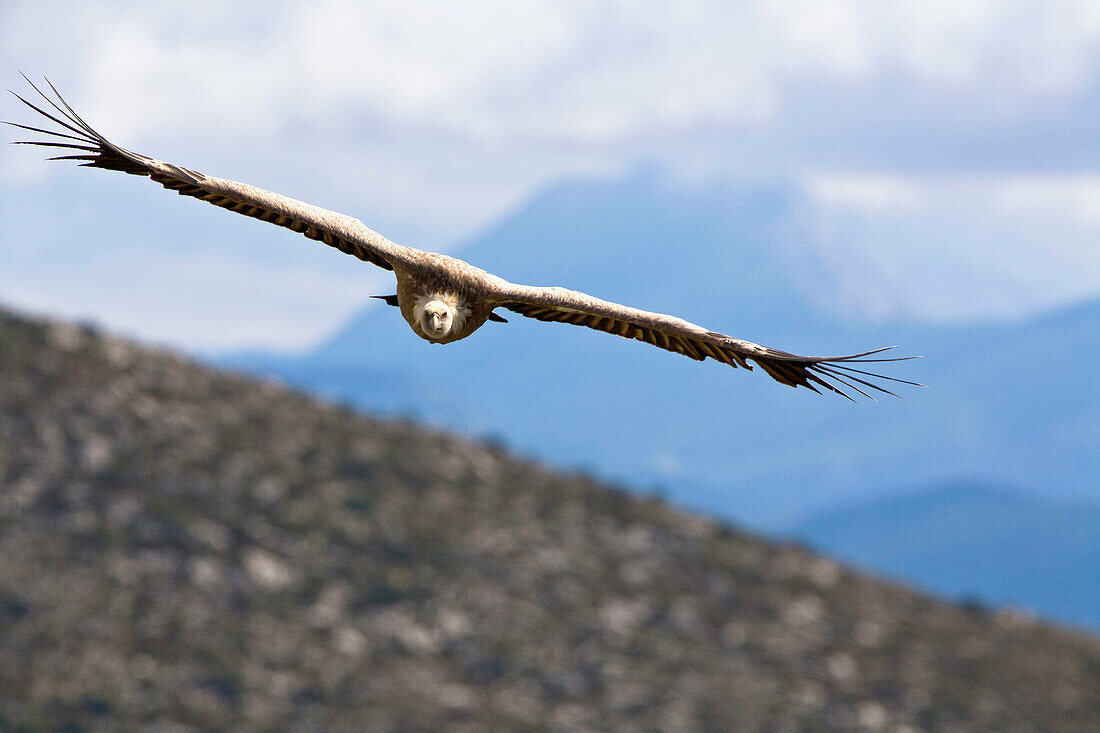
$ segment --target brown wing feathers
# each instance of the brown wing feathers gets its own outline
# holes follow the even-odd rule
[[[866,371],[849,365],[879,362],[908,360],[915,357],[886,358],[872,359],[866,358],[895,347],[839,357],[805,357],[738,341],[718,332],[708,332],[695,337],[607,316],[523,302],[508,302],[500,306],[536,320],[570,323],[641,341],[700,361],[711,358],[735,368],[753,369],[749,359],[757,364],[776,381],[793,387],[802,386],[820,394],[819,387],[852,399],[846,390],[851,390],[874,400],[868,389],[895,396],[893,392],[868,380],[876,379],[920,386],[916,383]]]
[[[15,92],[10,92],[32,109],[68,131],[63,132],[14,123],[4,123],[14,127],[55,138],[49,141],[29,140],[14,143],[76,151],[71,154],[56,156],[49,159],[81,161],[80,165],[144,176],[181,195],[194,197],[225,209],[287,228],[383,268],[393,270],[391,264],[374,252],[312,223],[238,199],[223,191],[211,190],[211,179],[198,172],[152,159],[119,147],[105,139],[78,116],[47,79],[48,84],[56,97],[56,102],[27,79],[31,86],[54,111],[50,112],[32,103]]]
[[[605,316],[565,310],[524,303],[506,303],[500,306],[525,316],[544,321],[561,322],[584,326],[627,338],[640,340],[663,349],[679,353],[700,361],[711,355],[709,352],[705,353],[689,340],[676,335],[671,335],[622,320]]]

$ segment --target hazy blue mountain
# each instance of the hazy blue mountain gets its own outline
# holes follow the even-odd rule
[[[911,582],[951,598],[972,597],[989,603],[1017,605],[1064,622],[1100,629],[1100,504],[1066,503],[1046,500],[983,483],[960,481],[939,484],[919,493],[866,500],[816,514],[793,532],[801,540],[863,567]]]
[[[635,306],[672,313],[743,338],[802,353],[847,353],[895,343],[904,344],[899,353],[927,355],[927,359],[885,366],[888,373],[925,382],[930,389],[900,388],[911,404],[895,400],[858,404],[777,385],[761,373],[746,374],[712,362],[701,364],[650,347],[564,324],[545,324],[514,316],[508,325],[488,324],[472,338],[441,348],[415,338],[393,308],[368,309],[313,352],[297,358],[238,355],[226,361],[247,370],[277,375],[296,385],[376,411],[403,412],[477,434],[503,435],[524,452],[666,491],[673,500],[765,529],[782,529],[859,491],[896,491],[951,476],[970,475],[1060,496],[1095,496],[1100,468],[1100,400],[1090,381],[1100,370],[1100,300],[1020,324],[952,327],[857,323],[831,315],[821,304],[839,277],[870,277],[868,273],[837,272],[816,255],[805,201],[796,187],[725,183],[691,187],[644,173],[620,180],[567,182],[544,192],[461,250],[462,256],[513,281],[566,285]]]

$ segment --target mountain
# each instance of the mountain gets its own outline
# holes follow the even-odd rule
[[[459,251],[462,256],[513,281],[567,285],[621,302],[675,314],[730,334],[795,352],[836,354],[899,343],[901,355],[924,354],[922,361],[886,365],[885,372],[929,384],[927,389],[899,388],[911,404],[892,399],[857,405],[774,384],[763,375],[735,372],[714,362],[700,364],[640,344],[561,324],[545,324],[514,316],[508,325],[488,324],[469,339],[439,349],[416,338],[393,309],[369,308],[314,351],[297,357],[235,355],[221,363],[281,378],[296,386],[378,412],[415,415],[432,423],[479,434],[503,435],[528,454],[661,490],[677,502],[772,531],[784,529],[868,487],[897,492],[952,476],[975,476],[1055,497],[1095,497],[1100,466],[1100,393],[1084,387],[1100,369],[1100,300],[1064,309],[1025,322],[946,326],[861,322],[834,314],[853,310],[836,293],[880,290],[871,273],[829,260],[813,249],[813,221],[797,186],[748,184],[675,185],[650,172],[615,180],[571,180],[549,189]]]
[[[29,321],[0,312],[0,710],[2,730],[644,730],[1095,730],[1100,724],[1100,641],[1045,626],[1017,613],[950,605],[854,572],[791,545],[776,544],[573,474],[556,472],[486,444],[402,422],[377,421],[273,386],[205,368],[72,325]]]
[[[985,603],[1019,605],[1058,621],[1100,629],[1100,504],[1061,503],[982,483],[954,481],[902,496],[871,499],[821,512],[799,526],[791,536],[862,567],[913,583],[950,598],[976,598]]]

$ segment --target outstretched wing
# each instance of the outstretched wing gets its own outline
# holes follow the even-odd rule
[[[777,381],[793,387],[804,386],[816,392],[823,388],[851,399],[846,389],[874,399],[866,389],[897,396],[874,381],[883,380],[920,386],[916,383],[867,371],[852,365],[873,362],[900,361],[917,357],[868,358],[894,347],[888,347],[862,353],[836,357],[803,357],[734,338],[701,327],[677,317],[645,311],[602,300],[579,292],[556,287],[535,287],[510,284],[500,292],[492,294],[498,306],[538,320],[571,323],[638,340],[700,361],[711,358],[731,366],[752,370],[751,360]]]
[[[148,177],[161,185],[182,195],[194,197],[226,209],[285,227],[388,270],[415,257],[420,251],[393,243],[364,225],[357,219],[242,183],[212,177],[126,150],[108,141],[80,118],[47,80],[57,100],[48,96],[26,79],[52,110],[45,109],[12,92],[22,102],[63,129],[53,130],[8,122],[4,124],[52,137],[49,141],[33,140],[15,143],[48,147],[72,152],[50,159],[82,161],[81,165],[95,167]]]

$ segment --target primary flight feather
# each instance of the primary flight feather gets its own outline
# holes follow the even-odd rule
[[[847,389],[871,398],[870,390],[894,394],[874,381],[883,380],[917,385],[911,382],[870,372],[855,365],[912,358],[869,358],[892,347],[838,357],[804,357],[733,338],[676,317],[632,308],[564,288],[517,285],[453,257],[395,244],[353,218],[239,182],[216,178],[126,150],[106,140],[70,107],[48,80],[52,98],[28,80],[45,104],[35,104],[13,92],[19,100],[61,128],[53,130],[10,122],[6,124],[53,138],[16,142],[70,151],[51,160],[77,160],[82,165],[146,176],[170,190],[298,232],[396,274],[397,294],[383,299],[396,306],[417,335],[433,343],[449,343],[469,336],[488,320],[505,321],[494,309],[504,309],[539,320],[571,323],[641,341],[697,360],[714,359],[733,367],[752,369],[751,360],[778,382],[819,392],[819,387],[850,398]]]

